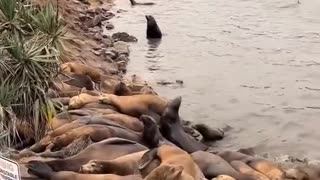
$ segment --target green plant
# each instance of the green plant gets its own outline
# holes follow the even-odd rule
[[[44,7],[39,9],[35,7],[28,1],[23,2],[19,0],[0,0],[0,133],[0,147],[4,144],[10,145],[12,142],[11,137],[15,138],[17,131],[16,125],[21,121],[25,122],[31,126],[32,133],[36,139],[40,139],[45,131],[47,123],[51,121],[55,113],[55,104],[46,95],[50,85],[53,81],[53,78],[57,75],[60,62],[60,54],[63,50],[63,27],[57,11],[50,2]]]

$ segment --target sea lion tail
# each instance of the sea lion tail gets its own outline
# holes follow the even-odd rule
[[[54,174],[54,172],[50,166],[44,162],[38,161],[29,161],[27,165],[29,175],[30,174],[32,174],[38,176],[40,178],[47,179],[49,180]]]
[[[138,162],[138,166],[139,170],[141,170],[147,167],[149,163],[150,164],[154,158],[156,158],[158,150],[159,149],[155,148],[153,149],[152,149],[146,152],[141,158]]]

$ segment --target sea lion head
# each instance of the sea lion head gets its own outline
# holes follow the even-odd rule
[[[155,19],[152,15],[145,15],[147,21],[147,25],[150,26],[156,26],[157,24],[156,20]]]
[[[80,169],[80,172],[89,174],[102,173],[103,171],[103,167],[98,161],[92,160],[90,161],[86,164],[82,165]]]
[[[183,97],[179,96],[177,97],[171,101],[170,101],[162,114],[160,123],[161,122],[169,122],[173,123],[179,121],[180,121],[179,115],[179,111],[182,99],[182,98]]]
[[[159,142],[161,137],[161,134],[157,125],[155,121],[151,116],[145,115],[141,115],[139,119],[143,122],[144,126],[143,137],[144,141],[148,143],[149,147],[149,148],[153,148],[158,147]]]
[[[181,179],[181,176],[184,168],[181,166],[175,166],[165,165],[161,165],[152,171],[145,179],[146,180],[177,180]]]
[[[70,97],[68,109],[78,109],[82,107],[83,105],[82,101],[80,96],[75,96],[71,98]]]

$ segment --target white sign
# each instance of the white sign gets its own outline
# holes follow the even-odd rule
[[[17,163],[13,161],[8,159],[1,156],[0,157],[0,180],[20,180],[20,174],[19,167],[18,163]]]

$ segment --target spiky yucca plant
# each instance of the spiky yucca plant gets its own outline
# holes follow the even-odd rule
[[[32,135],[39,140],[45,131],[46,124],[51,121],[55,113],[54,103],[45,95],[49,87],[58,72],[60,52],[63,50],[63,37],[62,24],[57,11],[50,2],[44,7],[39,9],[34,7],[29,1],[11,0],[0,0],[0,96],[0,147],[4,144],[10,145],[13,141],[9,138],[16,135],[16,127],[17,122],[22,121],[28,123],[32,128]]]

